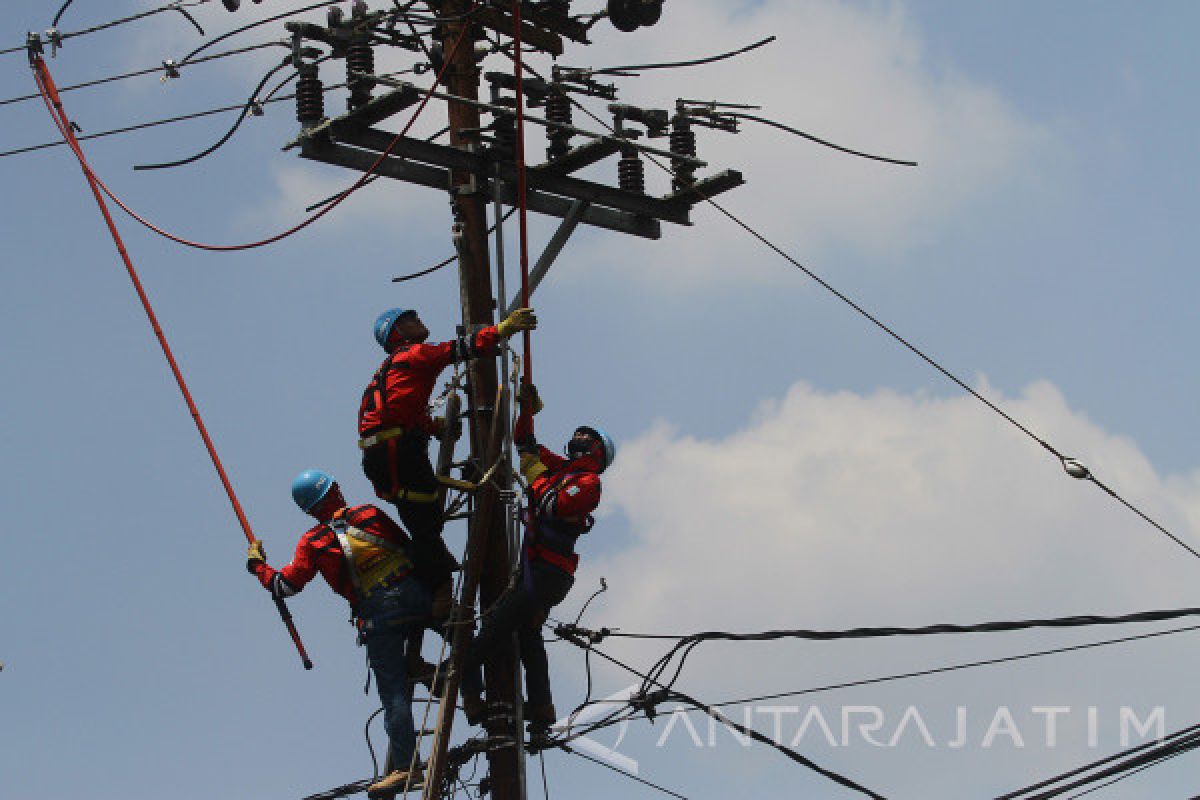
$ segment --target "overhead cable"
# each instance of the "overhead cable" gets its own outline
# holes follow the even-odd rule
[[[1048,800],[1084,786],[1143,767],[1150,766],[1167,758],[1200,748],[1200,724],[1190,726],[1153,741],[1133,747],[1015,791],[998,796],[995,800]]]
[[[844,787],[852,789],[877,800],[883,800],[883,796],[837,773],[820,766],[790,747],[774,741],[751,728],[739,724],[729,719],[718,710],[695,699],[665,686],[650,676],[595,648],[593,644],[568,631],[565,635],[555,629],[564,640],[582,649],[589,651],[641,678],[645,685],[659,687],[654,693],[642,692],[638,700],[630,699],[629,706],[651,708],[657,704],[673,700],[682,702],[704,711],[714,718],[765,745],[780,752],[791,760]],[[551,742],[551,746],[561,746],[556,742]]]
[[[1200,558],[1200,552],[1191,546],[1096,477],[1089,468],[1073,457],[1067,456],[960,378],[866,309],[722,205],[693,186],[692,192],[769,249],[790,263],[857,313],[1039,445],[1057,459],[1067,475],[1075,479],[1089,481],[1195,557]],[[573,97],[567,95],[573,105],[595,121],[614,133],[614,128]],[[652,155],[648,155],[649,160],[666,173],[675,176],[675,171]],[[527,63],[524,67],[536,77],[546,80]]]
[[[41,55],[31,50],[30,61],[37,84],[52,118],[77,158],[114,243],[179,390],[246,539],[252,545],[258,541],[255,535],[191,394],[181,369],[178,365],[147,294],[106,203],[98,180],[88,165],[56,90],[50,73]],[[272,595],[277,611],[291,638],[305,669],[311,670],[313,666],[284,600],[280,597]]]
[[[845,689],[942,674],[958,671],[1098,648],[1190,632],[1200,631],[1200,624],[1179,628],[1029,652],[1013,655],[967,662],[858,680],[841,682],[794,690],[769,693],[712,703],[713,708],[724,708],[797,697]],[[602,720],[602,724],[589,725],[577,734],[573,731],[571,738],[592,732],[620,721],[637,719],[641,716],[632,716],[618,719]]]
[[[178,244],[197,249],[218,252],[230,252],[252,249],[276,243],[306,228],[320,219],[337,207],[348,197],[363,186],[371,176],[387,158],[396,145],[407,133],[420,117],[433,95],[426,91],[422,100],[405,126],[378,158],[337,200],[287,230],[257,241],[233,245],[216,245],[194,242],[160,228],[136,212],[117,196],[91,169],[70,128],[72,124],[63,111],[61,118],[55,117],[61,133],[67,126],[67,132],[64,136],[84,171],[109,198],[138,223],[155,233]],[[446,68],[445,64],[434,81],[436,86]],[[234,106],[224,110],[237,110],[242,106]],[[55,106],[50,106],[47,98],[48,107],[55,113]]]
[[[916,627],[866,627],[843,630],[776,630],[753,633],[735,633],[714,631],[691,634],[680,638],[671,648],[648,672],[654,679],[661,679],[676,657],[680,659],[673,678],[667,684],[672,685],[678,677],[686,659],[700,643],[712,641],[774,641],[788,639],[823,641],[893,637],[1004,632],[1032,629],[1056,629],[1153,622],[1200,616],[1200,608],[1145,611],[1117,616],[1082,615],[1069,617],[988,622],[973,624],[938,624]],[[560,630],[580,635],[564,626],[560,626]],[[612,636],[621,636],[621,632],[611,632]]]
[[[293,63],[293,56],[289,54],[280,63],[269,70],[256,86],[243,106],[236,120],[226,133],[213,144],[194,155],[168,162],[136,165],[132,169],[140,171],[174,168],[194,163],[215,152],[233,138],[245,120],[256,107],[262,107],[259,95],[273,77]],[[291,82],[298,73],[293,73],[273,91],[277,91]],[[268,95],[264,100],[271,99]]]
[[[747,113],[734,111],[726,115],[730,117],[749,120],[770,126],[840,152],[871,160],[903,166],[918,167],[918,162],[876,155],[853,149],[831,142],[782,123],[763,117]]]
[[[654,789],[662,793],[684,800],[689,800],[686,796],[634,774],[626,771],[574,749],[564,744],[561,749],[570,754],[581,758],[611,770],[630,779]],[[545,777],[543,760],[543,780]]]
[[[170,69],[179,69],[183,67],[170,62],[166,62],[162,65],[119,74],[75,84],[59,87],[60,94],[82,89],[94,87],[138,77],[153,75],[161,75],[168,78]],[[192,60],[187,66],[210,62],[271,47],[288,46],[284,41],[271,41],[225,51]],[[32,93],[3,100],[0,100],[0,106],[4,106],[32,100],[39,99],[41,95]]]
[[[592,75],[619,75],[625,73],[664,69],[683,68],[711,64],[732,58],[757,49],[776,41],[777,37],[773,35],[739,49],[709,57],[680,61],[618,66],[593,69],[588,68],[579,70]]]

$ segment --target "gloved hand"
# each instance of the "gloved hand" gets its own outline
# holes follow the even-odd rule
[[[523,411],[526,411],[534,416],[544,409],[544,404],[535,385],[531,383],[526,384],[522,383],[519,401]]]
[[[256,539],[249,545],[247,553],[247,561],[246,566],[249,573],[255,574],[257,564],[265,564],[267,559],[263,545],[261,541]]]
[[[520,331],[533,330],[537,329],[537,319],[532,308],[522,308],[516,310],[497,326],[498,333],[504,338],[508,338]]]

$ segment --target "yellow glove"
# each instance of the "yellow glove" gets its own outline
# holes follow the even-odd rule
[[[247,570],[253,574],[257,564],[265,564],[267,559],[263,545],[261,541],[256,539],[249,545],[247,553]]]
[[[533,330],[537,329],[537,319],[532,308],[522,308],[516,310],[497,326],[498,333],[504,338],[508,338],[520,331]]]

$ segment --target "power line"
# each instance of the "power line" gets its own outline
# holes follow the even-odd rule
[[[57,97],[52,100],[38,74],[38,84],[49,112],[89,180],[136,222],[160,236],[183,246],[215,252],[230,252],[246,250],[270,245],[289,237],[313,224],[337,207],[348,197],[363,186],[369,178],[388,157],[396,145],[408,132],[424,111],[435,94],[432,90],[423,90],[424,96],[407,123],[369,168],[334,202],[288,229],[257,241],[233,245],[214,245],[191,241],[157,226],[136,212],[113,192],[92,170],[74,135],[71,122]],[[447,60],[435,77],[434,86],[440,81],[451,61]],[[45,71],[44,63],[39,56],[33,56],[37,68]],[[461,34],[454,46],[454,51],[462,43]],[[464,26],[464,35],[470,26]]]
[[[1200,748],[1200,725],[1193,725],[1168,735],[1159,740],[1136,746],[1018,790],[999,796],[995,800],[1046,800],[1115,775],[1125,775],[1136,768],[1152,766],[1168,758]],[[1078,778],[1068,783],[1063,783],[1073,778]]]
[[[723,701],[711,704],[715,708],[723,708],[796,697],[844,689],[885,683],[1019,661],[1072,652],[1093,649],[1200,630],[1200,624],[1149,633],[1035,651],[1008,656],[979,660],[932,668],[788,691],[779,692]],[[581,736],[620,721],[614,719],[602,725],[589,727]],[[637,719],[642,717],[634,716],[625,719]]]
[[[728,113],[730,117],[758,122],[792,134],[810,141],[843,153],[871,160],[902,166],[917,167],[918,162],[876,155],[856,150],[834,143],[779,122],[760,116],[737,111]]]
[[[145,122],[77,137],[78,141],[85,141],[113,136],[220,114],[240,111],[246,107],[245,102],[234,105],[226,105],[192,113]],[[0,151],[0,158],[10,157],[52,148],[64,146],[66,142],[60,139],[35,145],[27,146],[6,151]],[[295,99],[295,93],[262,99],[258,104],[264,106]],[[345,82],[324,86],[322,91],[326,93],[347,87]],[[390,74],[405,74],[406,70]]]
[[[186,9],[206,4],[212,0],[191,0],[187,2],[180,0],[174,0],[166,5],[121,18],[116,19],[80,30],[67,33],[59,33],[53,29],[49,32],[51,45],[56,46],[67,40],[91,34],[137,21],[160,14],[174,11],[182,15],[204,35],[204,30],[196,21]],[[26,51],[29,43],[21,46],[0,50],[0,55],[5,55]],[[65,6],[60,12],[65,10]]]
[[[1036,443],[1056,458],[1070,477],[1089,481],[1195,557],[1200,558],[1199,552],[1094,476],[1090,470],[1076,459],[1065,455],[1026,426],[966,383],[955,374],[808,267],[792,256],[761,233],[713,199],[692,187],[692,192],[769,249],[790,263],[857,313]],[[614,134],[615,129],[576,99],[568,94],[571,104]],[[675,171],[649,153],[649,160],[669,175],[676,175]],[[533,68],[526,63],[525,68],[536,77],[546,80]]]
[[[157,74],[169,76],[168,65],[162,65],[114,75],[58,88],[60,94],[72,91],[104,85],[133,78]],[[199,58],[186,65],[170,65],[175,69],[219,60],[229,57],[259,50],[270,47],[287,46],[286,42],[272,41],[230,50]],[[10,105],[40,98],[39,94],[34,93],[15,97],[0,101],[0,106]]]
[[[649,670],[650,680],[660,680],[677,656],[679,661],[669,686],[674,684],[681,673],[687,659],[698,645],[709,641],[757,642],[796,639],[815,641],[1005,632],[1033,629],[1055,629],[1155,622],[1200,616],[1200,608],[1145,611],[1116,616],[1084,615],[1065,617],[986,622],[965,625],[944,623],[915,627],[864,627],[841,630],[792,629],[747,633],[712,631],[673,637],[677,641]],[[582,637],[594,644],[608,637],[629,638],[668,638],[659,635],[627,634],[607,629],[595,631],[573,625],[562,624],[555,628],[555,633],[562,637]]]
[[[710,64],[730,59],[757,49],[776,41],[777,37],[773,35],[739,49],[717,55],[703,58],[680,61],[618,66],[593,69],[579,69],[578,71],[593,75],[618,75],[629,72],[636,72],[665,69],[683,68]]]
[[[592,643],[585,641],[575,634],[561,630],[566,626],[559,626],[555,632],[568,642],[586,651],[590,651],[610,662],[643,679],[645,685],[656,685],[660,689],[652,694],[643,693],[635,700],[629,701],[629,707],[649,709],[660,703],[674,700],[684,702],[706,713],[730,727],[779,752],[791,760],[842,786],[859,792],[876,800],[884,800],[882,796],[842,775],[822,767],[792,748],[774,741],[753,729],[730,720],[713,707],[664,685],[652,677],[599,650]],[[561,742],[551,742],[552,746],[558,746]]]
[[[630,779],[654,789],[662,793],[684,800],[689,799],[685,796],[658,784],[652,782],[581,752],[575,750],[564,744],[561,748],[568,753],[609,769]],[[543,778],[544,776],[544,763],[543,765]]]

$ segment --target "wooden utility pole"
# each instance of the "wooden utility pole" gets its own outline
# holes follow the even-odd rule
[[[595,132],[571,124],[576,95],[615,102],[618,90],[585,70],[555,69],[547,78],[528,66],[523,80],[505,71],[482,74],[476,47],[487,31],[497,37],[492,53],[506,52],[502,39],[556,57],[564,54],[564,39],[585,45],[593,23],[571,14],[568,2],[514,4],[513,0],[427,0],[437,19],[432,28],[433,47],[414,29],[411,38],[398,32],[394,23],[407,17],[407,5],[392,12],[331,13],[327,27],[294,21],[286,26],[293,35],[298,70],[297,117],[303,128],[293,143],[301,157],[451,193],[464,333],[470,336],[508,311],[496,308],[491,275],[487,206],[511,206],[562,220],[529,276],[532,293],[579,224],[654,240],[661,236],[661,223],[691,225],[691,209],[700,201],[742,185],[742,174],[730,169],[699,179],[695,173],[708,165],[697,157],[694,126],[736,131],[736,121],[721,113],[720,104],[678,100],[675,113],[614,103],[608,107],[615,124]],[[449,749],[465,654],[475,622],[486,615],[507,588],[517,542],[509,540],[507,500],[495,486],[511,487],[511,471],[506,463],[473,496],[461,593],[447,632],[452,651],[427,768],[423,800],[440,800],[449,776],[472,754],[486,752],[490,764],[489,790],[496,800],[524,800],[524,743],[518,661],[512,640],[501,642],[486,658],[486,737],[474,737],[464,750]],[[497,357],[473,360],[467,367],[471,456],[461,477],[473,482],[508,455],[506,397],[499,390]],[[441,85],[428,88],[374,72],[373,46],[381,35],[391,46],[425,54]],[[352,89],[349,111],[333,118],[325,116],[319,66],[325,59],[305,54],[304,41],[317,41],[345,63]],[[550,146],[546,161],[520,170],[513,149],[518,90],[525,106],[544,110],[544,115],[524,113],[524,121],[546,129]],[[409,136],[409,128],[429,98],[447,102],[449,143]],[[608,4],[614,26],[625,31],[656,22],[663,0],[640,0],[635,4]],[[677,174],[668,194],[647,194],[643,157],[668,159]],[[575,174],[618,155],[617,187]],[[419,103],[409,126],[397,135],[374,126]],[[480,102],[481,79],[486,77],[491,89],[486,102]],[[639,139],[668,139],[669,150]],[[372,96],[371,87],[388,87],[388,92]]]
[[[450,172],[459,263],[463,321],[469,336],[479,327],[494,324],[495,306],[490,267],[486,196],[473,172],[456,168]],[[513,668],[515,657],[511,642],[504,642],[490,653],[486,662],[486,703],[490,714],[493,709],[502,710],[489,733],[510,739],[512,745],[488,750],[492,796],[498,800],[523,800],[520,762],[523,756],[523,732],[515,730],[517,693]],[[478,579],[480,609],[491,608],[507,586],[511,560],[502,505],[496,489],[489,484],[478,491],[471,531],[475,551],[468,554],[467,570],[475,573],[463,588],[469,590]],[[444,25],[443,50],[448,62],[443,80],[450,94],[470,100],[478,100],[481,74],[475,55],[475,35],[471,21],[463,20],[473,4],[467,0],[447,0],[441,7],[441,16],[455,21]],[[483,472],[500,456],[497,437],[493,437],[493,424],[502,424],[495,411],[498,387],[496,358],[478,358],[469,365],[471,454]],[[448,108],[451,147],[470,152],[479,151],[480,109],[467,103],[450,101]],[[452,723],[455,693],[452,686],[441,710],[442,747]],[[461,652],[466,637],[458,636],[456,644]],[[443,771],[445,763],[438,763],[430,773]],[[472,599],[463,591],[464,604],[469,608]],[[455,661],[461,666],[462,652]]]

